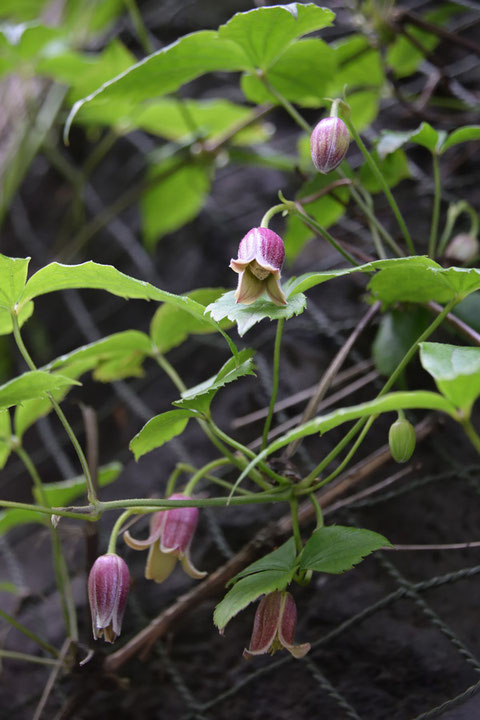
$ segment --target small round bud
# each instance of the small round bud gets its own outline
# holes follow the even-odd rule
[[[350,142],[350,138],[348,130],[344,122],[339,117],[329,117],[320,121],[314,129],[311,135],[311,152],[312,160],[315,166],[320,173],[326,174],[338,167],[343,160],[347,152]]]
[[[480,248],[478,240],[474,235],[467,233],[460,233],[453,238],[447,247],[445,253],[446,257],[456,262],[467,263],[473,262],[478,256],[480,252]]]
[[[414,451],[416,443],[416,439],[415,430],[412,424],[404,418],[400,418],[391,425],[389,432],[389,444],[391,453],[394,460],[399,463],[405,463],[410,459]]]

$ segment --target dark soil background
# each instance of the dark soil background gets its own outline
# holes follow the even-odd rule
[[[417,720],[440,716],[445,720],[475,720],[480,717],[479,548],[473,550],[378,552],[353,571],[341,576],[316,576],[310,586],[293,588],[298,610],[297,641],[310,641],[313,649],[302,662],[281,654],[247,663],[241,658],[251,632],[254,606],[239,614],[221,637],[213,626],[212,613],[221,596],[198,605],[144,660],[134,659],[108,678],[99,671],[104,648],[97,642],[93,660],[57,681],[41,717],[82,719],[190,718],[242,720],[312,718],[379,720]],[[242,237],[275,201],[279,187],[290,197],[302,181],[279,172],[230,165],[218,171],[211,198],[195,222],[160,242],[153,256],[143,251],[137,207],[129,208],[112,218],[71,261],[96,260],[175,292],[186,292],[198,286],[234,286],[236,280],[227,265]],[[328,515],[328,522],[371,528],[398,544],[432,544],[478,540],[480,491],[478,458],[454,423],[444,422],[418,447],[404,477],[377,493]],[[120,459],[126,466],[119,480],[102,492],[102,499],[162,495],[170,472],[179,460],[199,466],[216,456],[196,427],[135,464],[127,445],[148,418],[168,408],[178,394],[155,364],[146,364],[144,377],[105,386],[86,377],[63,405],[83,440],[82,403],[95,409],[99,424],[99,463]],[[363,279],[357,277],[323,285],[310,294],[306,313],[286,323],[279,396],[280,400],[316,383],[333,356],[366,311]],[[124,302],[96,291],[70,292],[41,297],[23,335],[38,364],[112,332],[133,328],[147,331],[155,307],[139,301]],[[75,229],[70,212],[74,192],[44,151],[40,152],[14,202],[2,232],[1,252],[17,256],[32,255],[31,270],[66,255]],[[60,647],[65,637],[51,564],[48,531],[27,525],[0,538],[2,577],[23,589],[21,598],[2,594],[1,607]],[[212,572],[285,508],[261,506],[204,512],[193,549],[195,565]],[[157,138],[138,132],[118,140],[89,180],[84,193],[86,218],[93,218],[142,177],[146,153],[158,144]],[[237,11],[255,7],[251,1],[176,1],[140,3],[147,25],[159,47],[190,31],[217,26]],[[274,325],[265,320],[237,344],[256,348],[257,378],[244,378],[220,394],[213,409],[217,423],[229,430],[232,420],[266,405],[270,386]],[[193,584],[179,569],[160,587],[143,579],[144,556],[118,544],[134,578],[118,648]],[[427,150],[409,151],[412,176],[395,191],[420,252],[426,252],[433,189]],[[50,673],[43,667],[6,660],[2,666],[0,718],[31,718]],[[56,480],[78,474],[77,462],[55,417],[48,416],[28,432],[26,443],[44,479]],[[452,149],[442,163],[444,200],[465,198],[478,209],[480,197],[478,142]],[[59,527],[68,558],[80,615],[81,659],[93,645],[86,596],[87,556],[83,525],[63,520]],[[223,341],[215,337],[195,336],[168,356],[189,386],[215,373],[227,357]],[[460,116],[438,105],[431,113],[405,106],[394,94],[384,100],[379,118],[366,136],[374,137],[380,128],[409,129],[425,118],[443,130],[479,120],[474,112]],[[445,40],[434,55],[443,68],[439,94],[462,93],[478,98],[479,58]],[[341,265],[334,251],[318,239],[311,242],[288,275]],[[0,476],[2,498],[30,501],[30,481],[20,463],[11,460]],[[371,239],[362,219],[351,210],[332,232],[337,237],[372,253]],[[294,459],[300,469],[314,466],[342,435],[336,431],[306,442]],[[234,101],[242,98],[230,76],[219,75],[192,83],[188,93],[200,98],[218,92]],[[275,126],[274,147],[293,152],[299,131],[279,109],[268,118]],[[344,2],[325,2],[338,13],[336,26],[322,35],[330,40],[357,30],[355,10]],[[465,14],[448,27],[465,38],[478,39],[480,12],[475,2],[464,2]],[[70,149],[57,145],[66,160],[79,168],[94,147],[82,131],[74,128]],[[403,94],[420,93],[438,72],[433,58],[397,88]],[[363,458],[386,442],[390,418],[377,420],[357,458]],[[370,358],[375,324],[362,337],[346,363],[349,368]],[[2,624],[2,647],[36,653],[36,647]],[[25,371],[11,341],[1,345],[4,373]],[[391,478],[400,467],[389,461],[353,491]],[[117,23],[114,33],[141,56],[127,20]],[[104,553],[113,517],[106,515],[98,527],[98,552]],[[261,434],[261,422],[234,431],[242,442],[249,443]],[[343,404],[369,399],[382,382],[378,378]],[[406,378],[412,386],[426,377],[416,364]],[[407,6],[421,13],[439,4],[411,1]],[[383,198],[377,196],[379,214],[388,225],[390,215]],[[299,405],[276,416],[279,423],[304,409]],[[361,160],[353,146],[348,156],[354,166]],[[442,332],[435,339],[456,340]],[[318,113],[307,112],[313,123]]]

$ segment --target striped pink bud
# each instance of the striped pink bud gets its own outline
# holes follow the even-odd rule
[[[88,581],[88,594],[92,620],[92,627],[94,640],[103,636],[106,642],[113,643],[120,633],[130,582],[129,570],[124,560],[115,553],[110,553],[98,557],[91,569]]]
[[[347,152],[349,146],[350,138],[348,130],[344,122],[337,117],[329,117],[320,121],[314,129],[311,135],[311,152],[312,160],[315,166],[320,173],[326,174],[338,167],[343,160]]]

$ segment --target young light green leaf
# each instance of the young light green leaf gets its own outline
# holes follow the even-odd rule
[[[375,150],[372,154],[385,180],[390,188],[394,187],[403,180],[410,177],[410,173],[406,156],[402,149],[398,149],[382,158],[379,157]],[[383,187],[376,176],[372,171],[368,163],[364,163],[361,168],[360,173],[360,179],[361,183],[365,189],[372,193],[377,193],[382,191]]]
[[[388,305],[399,301],[423,303],[433,300],[442,303],[463,299],[476,290],[480,289],[480,270],[475,268],[463,268],[451,267],[445,269],[435,263],[426,264],[413,262],[404,266],[400,264],[396,267],[386,267],[373,277],[368,286],[373,295]]]
[[[0,386],[0,409],[6,408],[23,402],[32,398],[43,396],[58,389],[76,384],[81,384],[72,379],[59,375],[53,375],[43,371],[30,371]]]
[[[383,131],[377,146],[377,151],[380,158],[384,158],[397,150],[407,143],[412,142],[427,148],[431,153],[439,153],[447,134],[443,131],[437,131],[428,122],[422,122],[420,126],[415,130],[403,132],[391,131]]]
[[[48,515],[32,510],[28,510],[13,508],[0,511],[0,537],[16,526],[29,523],[34,523],[47,524],[48,520]]]
[[[10,311],[14,309],[17,299],[25,285],[29,262],[30,258],[13,258],[0,254],[0,309],[6,310],[9,317]],[[5,322],[4,318],[0,319]]]
[[[254,366],[252,358],[254,352],[251,348],[246,348],[238,353],[236,358],[230,357],[216,375],[182,393],[182,399],[173,403],[178,407],[192,409],[201,412],[207,412],[214,397],[217,391],[227,384],[247,375],[254,375]]]
[[[0,335],[6,335],[13,332],[13,325],[10,311],[0,307]],[[34,302],[27,302],[20,310],[19,314],[17,315],[17,319],[20,329],[26,321],[32,316],[34,308]]]
[[[8,593],[20,595],[21,591],[17,586],[12,583],[8,581],[0,581],[0,592],[8,592]]]
[[[178,158],[171,158],[165,162],[150,167],[148,174],[148,183],[152,186],[143,193],[141,200],[141,208],[144,243],[149,250],[153,249],[158,241],[165,235],[181,227],[195,218],[202,208],[206,197],[209,193],[211,169],[209,165],[199,163],[179,164]]]
[[[475,401],[480,395],[480,347],[462,347],[441,343],[425,342],[420,344],[420,359],[423,367],[433,377],[440,392],[468,417]]]
[[[446,139],[441,147],[440,152],[442,153],[453,146],[465,142],[480,139],[480,125],[473,125],[471,126],[464,126],[453,131]]]
[[[266,73],[266,79],[276,90],[289,100],[304,107],[319,107],[325,104],[324,98],[327,86],[335,72],[336,68],[335,54],[329,45],[317,38],[296,41],[288,47]],[[279,104],[279,100],[271,93],[256,73],[243,75],[241,85],[247,99],[258,104],[263,103]]]
[[[168,93],[173,93],[184,84],[207,72],[218,71],[238,71],[248,69],[250,64],[246,55],[236,43],[219,38],[216,31],[206,30],[185,35],[175,42],[150,55],[102,85],[95,91],[75,103],[65,124],[65,137],[68,138],[70,126],[77,115],[80,121],[88,120],[90,109],[93,114],[101,107],[120,100],[124,108],[132,108]]]
[[[241,578],[260,572],[267,571],[277,571],[290,572],[295,570],[297,556],[294,537],[292,537],[275,550],[249,565],[232,578],[227,585],[235,583]]]
[[[33,487],[33,494],[37,503],[42,505],[42,494],[49,506],[58,508],[68,506],[75,500],[87,492],[86,484],[84,474],[67,480],[49,483],[43,486],[43,493],[39,492],[38,488]],[[104,487],[114,482],[119,476],[123,468],[122,464],[118,462],[113,462],[99,468],[97,479],[99,487]]]
[[[153,317],[150,326],[150,333],[152,344],[163,354],[183,343],[190,334],[204,334],[214,332],[216,329],[208,319],[196,317],[174,305],[165,303],[158,308]],[[188,297],[205,306],[213,302],[226,292],[224,288],[200,288],[189,293]],[[224,330],[230,328],[232,323],[225,319],[221,324]]]
[[[241,48],[248,59],[248,69],[258,69],[268,70],[294,39],[331,25],[335,17],[334,13],[328,9],[319,7],[312,3],[304,4],[292,3],[284,6],[280,5],[265,7],[261,7],[245,12],[236,13],[226,24],[219,27],[218,35],[221,40],[229,40]]]
[[[173,438],[183,433],[188,423],[189,419],[195,416],[194,412],[184,409],[177,409],[160,414],[149,420],[131,441],[129,447],[134,454],[136,460],[148,452],[161,446]]]
[[[287,305],[280,307],[268,300],[260,298],[250,305],[238,304],[235,299],[235,292],[231,291],[226,293],[215,302],[207,306],[206,310],[216,322],[227,318],[237,324],[238,334],[242,336],[257,323],[266,318],[271,320],[286,319],[302,313],[306,306],[306,297],[299,292],[289,299]]]
[[[249,575],[240,579],[229,591],[220,603],[215,608],[213,620],[218,629],[222,631],[231,619],[248,605],[262,595],[267,594],[276,590],[284,590],[293,578],[294,569],[289,571],[281,570],[268,570]]]
[[[300,560],[300,569],[336,574],[339,574],[351,569],[374,551],[386,547],[391,547],[391,543],[383,536],[373,531],[351,527],[337,526],[327,526],[315,531],[305,545]]]

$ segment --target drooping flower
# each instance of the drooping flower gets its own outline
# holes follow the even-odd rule
[[[280,274],[285,254],[284,244],[279,235],[267,228],[260,227],[251,229],[240,242],[237,259],[231,259],[230,268],[239,274],[238,285],[235,295],[237,303],[251,304],[266,291],[272,302],[279,306],[286,305],[286,299],[280,284]]]
[[[453,238],[445,250],[446,257],[453,261],[465,264],[472,263],[480,255],[480,247],[478,239],[472,233],[460,233]]]
[[[296,605],[292,596],[289,592],[275,591],[264,596],[259,603],[255,616],[253,630],[249,648],[244,650],[243,656],[247,659],[257,655],[269,653],[273,654],[278,650],[285,648],[296,658],[303,658],[311,648],[309,643],[294,645],[294,639],[297,617]]]
[[[311,154],[312,160],[319,173],[326,174],[338,167],[343,160],[347,152],[350,141],[350,136],[347,128],[344,122],[338,117],[329,117],[321,120],[314,129],[311,135]]]
[[[106,642],[113,643],[120,633],[130,582],[129,570],[124,560],[115,553],[108,553],[97,558],[91,569],[88,581],[88,594],[92,620],[92,627],[94,640],[103,636]]]
[[[185,572],[194,579],[201,579],[208,573],[199,571],[193,566],[190,557],[190,546],[197,526],[199,512],[197,507],[180,507],[156,512],[150,516],[150,534],[146,540],[138,540],[132,537],[127,530],[124,534],[124,540],[132,548],[136,550],[149,549],[145,571],[145,577],[159,583],[164,581],[172,572],[178,558]],[[168,499],[173,500],[190,500],[191,498],[182,494],[174,494]]]

